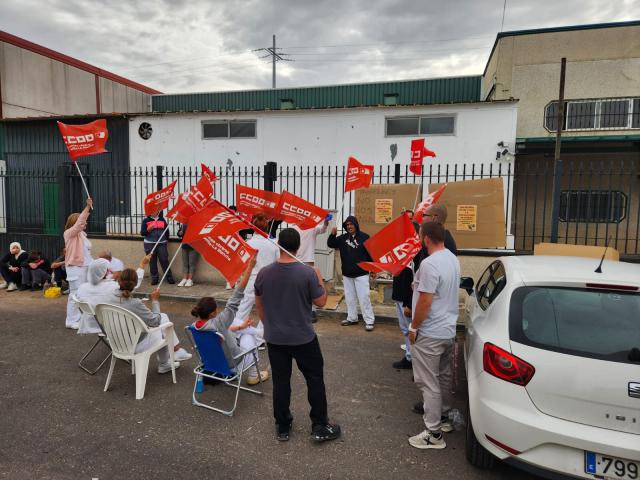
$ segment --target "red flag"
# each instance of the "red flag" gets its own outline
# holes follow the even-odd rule
[[[237,234],[213,237],[205,237],[190,243],[190,246],[197,250],[208,263],[218,270],[231,285],[235,284],[243,272],[247,267],[248,261],[258,252],[250,246]]]
[[[174,188],[178,180],[174,180],[172,183],[160,190],[150,194],[145,198],[144,205],[144,209],[145,215],[151,215],[159,211],[167,208],[169,200],[172,197]]]
[[[217,180],[215,174],[205,165],[201,163],[202,171],[202,176],[195,186],[192,186],[189,191],[181,194],[172,209],[168,212],[167,217],[175,220],[181,223],[187,224],[190,217],[204,208],[209,205],[212,199],[213,191],[213,182]]]
[[[433,193],[429,193],[425,199],[416,207],[416,211],[414,213],[414,221],[419,224],[422,224],[424,215],[428,207],[436,203],[439,199],[443,193],[447,185],[448,184],[444,184]]]
[[[310,229],[314,227],[328,216],[328,212],[321,208],[285,190],[281,195],[279,207],[279,212],[280,218],[289,223],[296,225],[302,230]]]
[[[270,218],[278,218],[278,207],[281,195],[277,193],[249,187],[242,185],[236,185],[236,207],[239,213],[243,213],[252,216],[258,213],[264,213]]]
[[[361,188],[368,188],[370,185],[372,180],[374,169],[373,165],[367,165],[361,164],[358,160],[353,157],[349,157],[347,168],[347,175],[345,185],[345,193]]]
[[[58,121],[57,124],[69,153],[72,160],[75,161],[77,157],[99,154],[106,152],[105,145],[108,138],[108,132],[105,118],[82,125],[68,125]]]
[[[397,275],[410,263],[421,248],[420,240],[416,232],[413,224],[405,212],[400,216],[387,225],[377,233],[364,242],[364,246],[374,260],[373,262],[361,262],[357,265],[369,272],[375,272],[386,271],[393,275]]]
[[[426,139],[414,139],[411,143],[411,161],[409,170],[416,175],[422,175],[422,164],[424,156],[436,157],[435,152],[428,150],[424,145]]]
[[[246,228],[246,224],[232,212],[216,200],[213,200],[207,207],[189,218],[189,226],[183,239],[183,243],[190,244],[194,241],[200,240],[204,237],[216,237],[233,234],[242,229]]]

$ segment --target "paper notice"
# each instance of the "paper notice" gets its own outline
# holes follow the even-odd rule
[[[389,222],[393,219],[393,199],[375,199],[375,224],[385,224]]]
[[[457,222],[456,231],[466,231],[475,232],[477,229],[477,205],[457,205]]]

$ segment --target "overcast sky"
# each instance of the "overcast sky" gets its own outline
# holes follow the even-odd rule
[[[278,87],[317,85],[481,74],[502,21],[504,0],[225,0],[155,0],[137,1],[101,0],[0,0],[0,29],[85,61],[167,93],[265,88],[271,88],[271,65],[263,52],[253,50],[271,46],[272,35],[276,33],[278,50],[293,62],[278,62]],[[503,31],[512,30],[640,19],[640,0],[507,0]]]

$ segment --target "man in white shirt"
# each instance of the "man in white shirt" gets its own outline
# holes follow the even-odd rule
[[[424,414],[423,419],[426,429],[408,440],[413,447],[421,449],[442,449],[446,447],[442,432],[449,432],[453,430],[451,425],[441,415],[450,408],[448,404],[452,378],[451,361],[455,339],[458,314],[458,293],[460,277],[460,265],[455,255],[444,246],[445,232],[444,226],[436,222],[427,222],[421,226],[420,235],[429,255],[420,265],[413,282],[412,319],[409,329],[409,339],[411,343],[412,365],[416,386],[422,391],[424,406]]]
[[[253,235],[247,242],[250,246],[258,251],[256,262],[244,291],[244,296],[239,306],[234,320],[231,326],[239,326],[245,323],[250,314],[255,302],[255,294],[254,283],[259,271],[266,266],[276,262],[280,256],[279,249],[273,242],[266,238],[256,231]],[[263,342],[263,326],[260,321],[257,326],[251,326],[241,329],[236,332],[241,348],[244,351],[254,348]],[[265,233],[268,228],[268,218],[263,214],[257,214],[252,218],[252,223],[256,228],[253,230],[260,230]],[[252,367],[248,373],[247,384],[252,385],[259,383],[258,372],[256,368]],[[260,372],[263,381],[268,380],[268,371]]]

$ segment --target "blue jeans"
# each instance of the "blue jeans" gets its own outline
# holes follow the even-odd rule
[[[409,361],[411,361],[411,346],[409,338],[409,330],[408,330],[412,320],[411,317],[404,316],[403,306],[402,302],[395,301],[396,307],[399,324],[400,329],[404,336],[406,349],[405,354],[405,358]]]

